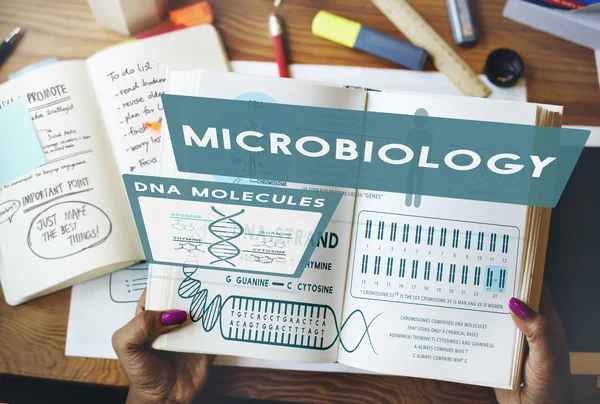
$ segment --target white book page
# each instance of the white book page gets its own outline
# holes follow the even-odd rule
[[[352,66],[301,64],[291,64],[289,68],[290,76],[296,79],[321,82],[321,83],[339,86],[347,85],[385,91],[405,91],[410,92],[452,95],[461,96],[460,92],[444,74],[439,72],[428,72],[397,69],[379,68]],[[487,99],[492,99],[512,101],[527,101],[526,79],[521,79],[515,86],[508,88],[502,88],[492,85],[484,74],[478,76],[486,85],[492,89],[492,93]],[[240,61],[232,61],[231,66],[233,71],[237,73],[278,77],[277,65],[272,62]]]
[[[353,353],[340,350],[339,359],[340,363],[377,372],[507,387],[511,379],[513,354],[517,341],[517,330],[510,317],[507,302],[516,292],[516,275],[521,265],[527,208],[523,206],[423,196],[364,191],[357,201],[344,309],[344,319],[357,309],[364,314],[367,323],[361,327],[350,327],[342,333],[342,342],[361,338],[368,323],[370,340]],[[535,124],[536,105],[464,98],[376,93],[369,93],[368,111],[414,114],[417,108],[425,108],[431,116]],[[503,237],[508,237],[508,249],[504,252]],[[496,238],[496,242],[491,241],[492,233]]]
[[[199,323],[195,324],[159,338],[155,346],[163,349],[204,352],[297,362],[334,362],[337,355],[337,333],[341,312],[354,197],[344,195],[326,231],[328,241],[331,236],[332,243],[322,244],[315,249],[308,266],[299,280],[269,275],[263,277],[271,282],[291,282],[288,288],[259,288],[242,284],[245,278],[238,273],[208,270],[200,270],[194,275],[206,286],[209,302],[218,294],[224,300],[233,295],[285,301],[302,309],[308,304],[321,304],[329,306],[327,327],[325,333],[324,349],[302,348],[270,344],[269,335],[263,343],[224,340],[221,333],[227,334],[227,329],[205,332]],[[254,99],[265,102],[364,110],[366,96],[365,92],[316,85],[303,82],[220,73],[172,71],[169,75],[168,93],[228,99]],[[168,307],[189,310],[189,301],[179,298],[176,290],[185,278],[181,268],[151,265],[147,303],[149,308],[159,310]],[[236,179],[179,173],[176,167],[167,127],[163,126],[163,143],[161,167],[161,176],[216,180],[227,182],[235,180],[244,184],[257,184],[249,179]],[[287,334],[299,341],[308,332],[315,332],[314,327],[295,328]],[[272,319],[265,319],[261,326],[272,327],[278,323]],[[332,293],[321,293],[317,285],[326,286]],[[282,186],[298,188],[302,185],[286,183]],[[269,215],[265,215],[265,226],[272,225],[269,221]],[[235,282],[229,283],[225,280],[229,274]],[[261,131],[261,122],[255,122],[256,127]],[[247,321],[247,328],[253,327]]]
[[[83,61],[69,61],[50,65],[0,86],[0,100],[4,101],[21,97],[26,101],[48,160],[46,164],[12,183],[0,188],[0,206],[8,201],[15,201],[21,206],[11,220],[0,223],[0,275],[6,300],[10,304],[16,304],[91,277],[102,267],[105,273],[112,267],[124,266],[129,262],[144,259],[118,172],[112,156],[92,86]]]
[[[145,122],[160,122],[162,118],[162,103],[160,97],[165,91],[166,71],[168,65],[184,68],[197,68],[219,71],[228,71],[228,62],[218,34],[212,25],[202,25],[112,47],[98,53],[86,60],[98,98],[120,172],[136,174],[156,174],[158,167],[160,144],[160,133],[145,126]]]

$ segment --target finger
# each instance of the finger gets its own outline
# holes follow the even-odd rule
[[[552,365],[548,359],[553,358],[551,338],[551,333],[548,321],[544,316],[536,312],[525,303],[520,300],[512,297],[509,302],[509,306],[513,320],[518,328],[522,331],[526,338],[529,348],[529,359],[536,368],[546,368]]]
[[[146,310],[139,313],[128,323],[123,327],[115,332],[113,336],[113,347],[117,353],[122,352],[134,351],[139,349],[148,347],[158,336],[165,334],[179,327],[187,319],[187,312],[180,310],[175,310],[162,312],[156,311]]]
[[[137,304],[135,313],[136,315],[145,310],[146,294],[146,289],[145,288]]]

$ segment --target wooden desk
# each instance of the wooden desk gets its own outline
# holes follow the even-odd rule
[[[487,54],[497,47],[509,47],[519,51],[525,62],[529,101],[565,105],[565,124],[600,125],[600,92],[592,51],[514,23],[501,16],[503,0],[478,2],[481,39],[477,47],[458,51],[477,72],[482,72]],[[419,379],[384,376],[312,373],[231,368],[216,368],[213,376],[209,392],[219,395],[320,403],[357,403],[370,402],[401,403],[430,403],[435,402],[486,403],[496,401],[490,389]],[[122,386],[128,382],[117,361],[85,358],[65,357],[64,351],[70,295],[70,290],[65,290],[14,308],[5,304],[3,296],[0,297],[0,373]],[[0,10],[0,35],[4,36],[19,23],[28,31],[15,52],[0,69],[0,81],[6,80],[9,73],[46,58],[73,59],[84,58],[123,39],[120,35],[103,30],[93,19],[85,0],[3,0]],[[287,26],[291,62],[396,67],[380,59],[333,44],[310,35],[310,22],[318,9],[326,9],[398,37],[401,33],[367,0],[312,1],[285,0],[278,11],[284,16]],[[272,47],[267,27],[267,14],[273,9],[271,0],[211,0],[219,30],[232,60],[273,60]],[[452,43],[445,2],[441,0],[410,1],[444,38]],[[573,377],[577,387],[578,402],[591,402],[596,396],[595,377]],[[180,1],[173,1],[174,6],[182,5]]]

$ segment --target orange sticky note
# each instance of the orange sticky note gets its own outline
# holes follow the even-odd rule
[[[153,130],[160,132],[162,127],[161,123],[155,122],[148,122],[144,123],[145,126]]]
[[[213,23],[213,12],[208,2],[204,1],[189,6],[170,11],[169,16],[170,20],[175,24],[180,24],[188,26],[198,25],[206,23]]]

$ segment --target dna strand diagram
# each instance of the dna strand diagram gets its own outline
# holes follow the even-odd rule
[[[188,253],[188,259],[192,257],[196,260],[195,252],[204,252],[200,250],[202,244],[206,244],[202,242],[198,243],[191,243],[179,243],[179,246],[174,249],[179,250],[186,250]],[[203,241],[206,236],[207,230],[208,225],[202,225],[193,229],[188,227],[187,229],[183,228],[180,230],[185,230],[192,231],[192,237]],[[210,221],[216,216],[215,212],[218,212],[218,209],[213,207],[212,211],[204,218]],[[229,191],[233,190],[235,186],[241,183],[242,178],[238,177],[233,179],[232,186]],[[226,203],[222,203],[217,207],[220,209],[224,208],[228,206]],[[219,212],[218,216],[222,216]]]
[[[354,310],[340,325],[332,308],[326,305],[233,295],[224,300],[220,294],[215,295],[209,303],[208,289],[202,289],[202,282],[194,276],[199,267],[193,266],[183,266],[182,271],[185,276],[178,288],[178,295],[184,299],[191,299],[189,313],[193,322],[200,322],[205,332],[210,332],[219,324],[220,333],[225,340],[282,346],[297,348],[323,350],[329,349],[339,340],[343,349],[349,353],[355,352],[366,338],[373,352],[378,355],[373,345],[369,329],[373,323],[382,313],[377,314],[369,323],[360,309]],[[324,322],[333,320],[333,327],[328,327],[328,331],[320,335],[306,336],[283,331],[279,333],[263,329],[245,330],[235,325],[233,311],[243,309],[256,315],[271,316],[295,316],[299,319],[310,321],[311,325],[318,320]],[[365,329],[359,339],[350,347],[342,338],[342,332],[351,320],[357,318]]]
[[[244,235],[244,228],[236,221],[232,219],[244,213],[246,209],[242,209],[236,213],[230,215],[226,215],[217,210],[214,206],[211,206],[211,210],[221,217],[213,221],[207,226],[210,233],[220,240],[208,246],[208,252],[217,259],[209,263],[212,264],[223,262],[235,267],[236,265],[229,260],[234,258],[240,255],[241,250],[230,241]]]

